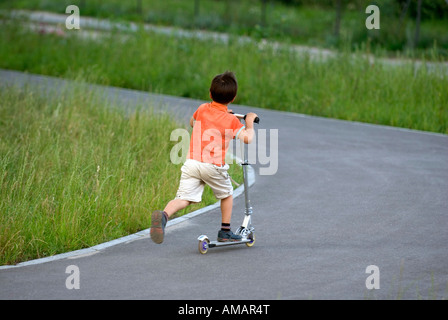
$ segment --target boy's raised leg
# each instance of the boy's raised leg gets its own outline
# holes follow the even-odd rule
[[[171,200],[166,206],[164,210],[167,214],[169,218],[171,216],[176,212],[184,209],[191,204],[191,202],[186,200],[178,199],[173,199],[175,200]]]

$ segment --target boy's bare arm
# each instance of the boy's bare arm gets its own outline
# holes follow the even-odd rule
[[[194,117],[191,117],[190,122],[190,126],[193,127],[194,125],[195,120]]]
[[[257,116],[255,113],[248,113],[246,116],[245,123],[246,121],[246,127],[239,133],[238,138],[242,141],[247,144],[250,144],[252,141],[255,133],[254,132],[253,125],[254,127],[254,121]]]

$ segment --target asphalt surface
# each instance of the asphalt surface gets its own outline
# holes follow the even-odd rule
[[[254,165],[256,180],[250,191],[254,211],[253,222],[256,229],[256,244],[249,249],[246,245],[210,249],[206,255],[198,254],[197,237],[203,233],[215,238],[220,224],[220,210],[215,209],[167,228],[164,244],[156,245],[147,236],[125,243],[118,244],[86,255],[8,269],[0,269],[0,299],[193,299],[197,300],[250,299],[395,299],[448,299],[448,196],[448,136],[394,128],[321,118],[234,105],[232,109],[238,113],[257,112],[262,120],[258,129],[265,129],[268,137],[273,138],[278,129],[278,144],[274,138],[270,147],[257,150],[271,158],[269,164],[260,157]],[[186,119],[201,101],[156,95],[136,91],[94,86],[91,90],[98,89],[128,108],[140,103],[151,105]],[[28,83],[45,95],[45,88],[70,83],[57,79],[0,70],[0,85]],[[66,289],[66,268],[73,264],[79,268],[80,289]],[[379,277],[374,279],[380,289],[367,289],[366,280],[371,274],[365,270],[370,264],[378,267]],[[244,197],[235,198],[232,226],[243,219]],[[274,168],[278,158],[278,170],[272,175],[260,175],[261,169]]]

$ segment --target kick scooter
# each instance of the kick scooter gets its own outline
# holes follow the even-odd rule
[[[206,254],[210,248],[233,245],[246,244],[246,246],[251,247],[255,244],[255,237],[254,228],[251,223],[251,216],[253,212],[250,201],[249,196],[249,187],[247,170],[248,162],[245,150],[245,145],[241,140],[240,142],[242,155],[243,159],[241,163],[242,168],[243,172],[244,188],[245,204],[245,215],[242,224],[234,234],[239,235],[243,238],[239,241],[230,241],[224,242],[214,241],[210,241],[207,235],[202,235],[198,237],[198,249],[201,254]],[[245,119],[245,115],[235,114],[240,120]],[[255,123],[259,123],[259,119],[257,116],[254,121]]]

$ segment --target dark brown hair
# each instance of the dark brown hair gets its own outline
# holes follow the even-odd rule
[[[223,104],[227,104],[231,102],[236,96],[238,88],[237,81],[235,76],[233,72],[227,71],[214,77],[211,84],[210,89],[211,96],[214,101]]]

